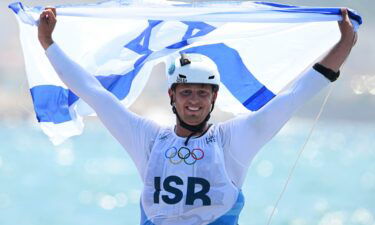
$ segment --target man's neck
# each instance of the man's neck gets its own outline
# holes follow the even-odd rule
[[[183,137],[187,137],[193,133],[193,132],[187,129],[186,129],[183,127],[177,122],[176,126],[175,127],[175,132],[177,135],[178,136]],[[200,136],[204,133],[206,132],[209,127],[209,126],[210,125],[206,124],[202,132],[197,132],[197,133],[193,135],[196,136]]]

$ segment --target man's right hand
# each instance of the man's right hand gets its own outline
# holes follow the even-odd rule
[[[45,8],[45,10],[41,13],[39,22],[38,31],[38,38],[42,46],[45,50],[53,43],[52,34],[55,27],[57,21],[56,18],[56,9],[54,8]]]

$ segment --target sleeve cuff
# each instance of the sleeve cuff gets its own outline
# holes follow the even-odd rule
[[[339,77],[340,73],[340,71],[336,72],[318,63],[316,63],[312,68],[321,74],[329,80],[329,81],[334,82]]]
[[[57,46],[56,42],[54,42],[45,50],[45,54],[48,56],[51,55],[53,51],[57,51],[55,50],[58,49],[58,44]]]

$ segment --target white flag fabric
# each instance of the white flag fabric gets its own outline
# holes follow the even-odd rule
[[[113,93],[127,108],[133,103],[142,91],[154,66],[161,62],[165,62],[182,52],[204,54],[216,63],[221,76],[221,87],[217,105],[223,110],[235,113],[240,113],[258,110],[296,79],[308,67],[337,43],[340,37],[337,21],[341,19],[340,8],[320,8],[302,7],[262,2],[228,3],[204,3],[191,5],[186,3],[160,2],[156,4],[135,4],[119,0],[91,4],[69,5],[57,6],[58,23],[54,32],[54,39],[65,52],[70,57],[95,76],[107,90]],[[43,7],[27,7],[18,2],[9,5],[16,15],[19,23],[21,40],[25,61],[27,76],[37,119],[42,129],[50,138],[54,144],[59,144],[71,136],[81,134],[83,127],[82,116],[93,114],[92,109],[64,85],[50,64],[37,38],[37,27],[38,19]],[[349,15],[356,30],[362,22],[361,17],[351,9]]]

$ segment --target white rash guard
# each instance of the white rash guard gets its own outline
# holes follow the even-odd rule
[[[312,68],[308,70],[287,90],[278,95],[262,108],[256,112],[240,116],[219,124],[213,125],[203,136],[192,138],[187,146],[183,145],[185,138],[178,137],[171,127],[161,127],[152,121],[138,116],[127,109],[121,103],[113,94],[104,89],[97,79],[67,57],[55,42],[46,50],[46,54],[62,81],[77,95],[93,108],[105,126],[130,155],[136,166],[144,183],[141,202],[142,217],[141,224],[155,225],[164,224],[207,224],[214,225],[218,224],[227,225],[237,224],[238,217],[243,205],[243,197],[240,190],[243,184],[247,169],[258,150],[273,137],[291,117],[294,111],[331,82]]]

